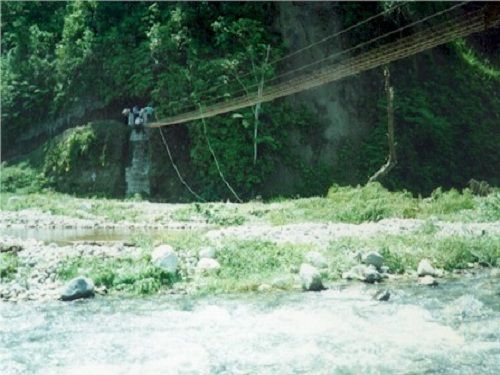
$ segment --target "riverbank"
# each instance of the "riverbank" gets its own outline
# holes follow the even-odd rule
[[[338,188],[325,197],[270,202],[185,204],[166,204],[141,201],[118,201],[98,199],[82,199],[54,193],[26,195],[2,195],[0,218],[1,283],[0,298],[11,301],[57,299],[63,286],[74,277],[85,276],[94,281],[96,293],[131,296],[156,293],[197,294],[284,290],[302,290],[304,283],[301,265],[309,264],[316,268],[323,287],[331,287],[354,269],[361,272],[358,266],[373,267],[379,275],[371,282],[389,283],[401,280],[418,281],[417,269],[421,259],[428,259],[436,270],[437,283],[484,268],[498,267],[500,260],[500,195],[496,192],[485,197],[472,196],[469,192],[442,192],[427,200],[414,198],[401,193],[390,193],[376,185],[356,189]],[[176,257],[176,271],[162,268],[158,256],[167,247]],[[362,259],[373,253],[381,258],[372,266]],[[377,211],[380,216],[370,219]]]

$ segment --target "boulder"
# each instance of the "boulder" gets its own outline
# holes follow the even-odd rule
[[[434,286],[438,285],[438,283],[433,276],[427,275],[422,277],[421,277],[418,279],[418,283],[421,285],[430,286]]]
[[[325,289],[322,283],[320,272],[313,266],[305,263],[301,265],[299,273],[303,289],[309,291],[320,291]]]
[[[375,251],[371,251],[363,256],[362,259],[362,263],[366,264],[367,265],[371,265],[375,267],[376,269],[380,269],[383,265],[384,259],[382,255]]]
[[[168,245],[160,245],[154,249],[151,255],[151,259],[154,265],[168,273],[175,274],[177,270],[179,260],[177,255],[172,247]]]
[[[200,259],[205,258],[215,258],[215,249],[211,247],[205,247],[199,250],[199,257]]]
[[[422,276],[432,276],[434,277],[438,276],[439,272],[432,266],[431,262],[427,259],[422,259],[419,263],[417,269],[417,275],[421,277]]]
[[[82,277],[76,277],[68,282],[63,288],[62,293],[61,291],[60,299],[64,301],[69,301],[82,298],[88,298],[94,296],[94,284],[92,280],[88,278]]]
[[[382,276],[376,269],[373,265],[365,266],[367,265],[357,265],[352,268],[348,271],[342,274],[342,278],[352,280],[350,279],[358,280],[369,283],[373,283],[381,280]]]
[[[323,255],[318,252],[314,251],[309,251],[305,256],[306,261],[313,266],[320,269],[329,267],[326,259]]]
[[[198,261],[198,262],[196,266],[196,271],[200,273],[207,273],[215,271],[219,269],[220,265],[218,261],[214,259],[210,258],[203,258]]]

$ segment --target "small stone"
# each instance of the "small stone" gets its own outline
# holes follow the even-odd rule
[[[89,278],[81,277],[77,277],[68,282],[64,287],[62,292],[59,298],[64,301],[69,301],[81,298],[88,298],[94,296],[94,286],[93,282]]]
[[[200,259],[205,258],[215,258],[215,249],[211,247],[205,247],[199,250],[199,257]]]
[[[168,273],[175,274],[177,270],[178,262],[178,257],[174,250],[171,246],[167,245],[160,245],[154,249],[151,255],[151,258],[154,265],[160,268]]]
[[[208,258],[203,258],[198,261],[198,262],[196,266],[196,271],[200,273],[206,273],[213,272],[219,269],[220,265],[218,261],[214,259]]]
[[[362,263],[366,264],[367,265],[371,265],[378,269],[382,267],[384,259],[382,255],[375,251],[371,251],[363,256],[362,259]]]
[[[388,301],[390,298],[390,292],[387,290],[379,290],[373,297],[374,300],[381,301]]]
[[[326,259],[323,255],[318,252],[314,251],[309,251],[305,256],[306,261],[313,266],[320,269],[329,267]]]
[[[433,276],[427,275],[422,277],[421,276],[418,280],[418,282],[420,285],[431,286],[437,286],[438,284],[438,283]]]
[[[303,289],[309,291],[320,291],[325,289],[322,283],[320,272],[313,266],[309,264],[303,263],[300,268],[299,274],[302,284]]]
[[[420,276],[438,276],[438,272],[436,270],[432,265],[428,259],[422,259],[419,263],[417,269],[417,275]]]
[[[389,273],[389,269],[390,270],[388,266],[381,266],[380,268],[380,272],[384,274],[385,274]]]

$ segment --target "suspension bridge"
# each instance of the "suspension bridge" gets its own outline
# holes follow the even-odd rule
[[[476,10],[455,15],[434,25],[426,26],[421,30],[387,43],[375,47],[365,52],[346,57],[342,61],[333,63],[328,62],[342,55],[346,55],[392,35],[398,35],[403,31],[414,27],[439,16],[446,15],[461,8],[466,3],[461,3],[379,36],[348,49],[315,62],[283,74],[270,80],[267,84],[282,77],[298,73],[294,76],[279,83],[268,85],[266,89],[244,94],[225,101],[220,101],[210,105],[199,105],[199,109],[187,111],[149,124],[149,127],[156,128],[189,122],[215,116],[276,99],[310,89],[354,75],[419,53],[450,42],[458,38],[463,37],[500,25],[500,14],[498,4],[490,4]],[[358,26],[377,17],[373,16],[354,26]],[[320,43],[313,43],[302,51]],[[306,68],[312,68],[312,71],[304,72]],[[288,56],[301,52],[296,51]],[[316,68],[320,63],[324,65]]]

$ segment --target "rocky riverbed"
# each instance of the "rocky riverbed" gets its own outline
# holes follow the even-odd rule
[[[374,222],[366,221],[359,224],[325,221],[273,224],[267,214],[293,208],[294,201],[268,204],[257,202],[240,205],[221,203],[204,205],[166,204],[145,202],[95,201],[62,197],[66,204],[49,201],[42,196],[36,199],[41,208],[30,207],[18,210],[0,210],[0,250],[10,264],[2,265],[1,299],[11,301],[58,299],[69,275],[82,276],[94,272],[101,278],[95,288],[95,293],[106,294],[105,284],[112,285],[110,278],[120,278],[132,283],[143,277],[146,284],[139,286],[140,290],[159,290],[170,293],[184,293],[195,290],[209,278],[215,279],[225,273],[226,282],[235,284],[242,275],[253,280],[234,290],[257,290],[292,289],[321,290],[340,278],[375,283],[408,278],[428,286],[436,285],[439,277],[474,272],[479,268],[499,266],[500,221],[465,222],[430,219],[409,219],[387,218]],[[20,197],[14,196],[8,199],[9,208],[22,203]],[[431,266],[434,260],[449,269],[446,273]],[[130,269],[139,262],[144,269],[136,272]],[[430,272],[420,272],[422,259]],[[114,262],[125,269],[113,270]],[[453,260],[447,262],[445,253],[450,253]],[[233,287],[225,285],[222,290],[231,291]],[[245,269],[247,274],[231,275]],[[242,245],[246,247],[244,251],[233,248]],[[158,274],[155,269],[170,275]],[[173,238],[168,231],[176,231]]]

